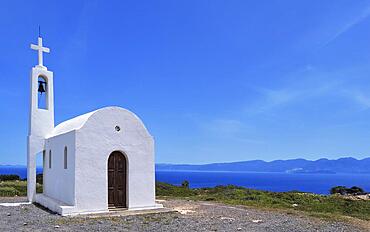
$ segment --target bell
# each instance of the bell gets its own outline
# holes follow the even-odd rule
[[[46,92],[44,87],[44,83],[45,84],[47,83],[40,81],[39,82],[38,92],[41,94]]]

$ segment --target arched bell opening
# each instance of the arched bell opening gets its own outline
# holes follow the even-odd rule
[[[118,151],[113,151],[110,155],[108,159],[108,208],[127,208],[127,160],[124,154]]]
[[[38,78],[38,92],[37,90],[38,98],[38,108],[41,109],[48,109],[48,85],[46,77],[40,76]]]

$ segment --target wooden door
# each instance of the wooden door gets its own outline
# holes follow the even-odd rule
[[[126,174],[127,170],[126,159],[124,155],[119,152],[113,152],[110,156],[108,160],[108,207],[126,208]]]

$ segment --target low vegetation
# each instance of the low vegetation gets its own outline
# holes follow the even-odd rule
[[[5,197],[22,196],[26,196],[27,194],[27,182],[23,180],[20,180],[19,176],[17,175],[0,175],[3,177],[0,181],[0,197]],[[40,184],[38,179],[36,187],[36,192],[41,193],[42,191],[42,184]]]
[[[22,196],[26,196],[27,194],[27,182],[25,181],[3,181],[5,182],[0,182],[0,197],[5,197]],[[41,184],[37,183],[36,188],[36,192],[38,193],[42,193],[43,190],[41,189],[43,188]]]
[[[365,192],[362,188],[355,186],[348,188],[344,186],[337,186],[330,189],[330,191],[331,194],[350,195],[358,195],[365,194]]]
[[[261,208],[276,209],[282,209],[306,212],[314,216],[338,218],[336,217],[348,216],[370,221],[370,200],[356,200],[343,197],[341,194],[345,192],[342,187],[339,186],[331,189],[333,194],[328,196],[309,193],[304,193],[295,191],[289,192],[274,192],[255,190],[231,185],[225,186],[217,186],[213,188],[206,188],[190,189],[188,181],[184,181],[181,186],[177,186],[160,182],[156,182],[156,195],[165,198],[178,198],[194,200],[212,201],[235,205],[243,205]],[[17,179],[6,181],[0,181],[0,197],[26,196],[27,192],[27,182]],[[37,192],[42,192],[42,176],[38,176],[37,181]],[[356,187],[348,190],[356,193],[363,192]]]
[[[366,200],[357,200],[347,199],[337,194],[328,196],[309,193],[295,192],[274,192],[255,190],[231,185],[227,186],[219,186],[212,188],[207,188],[191,189],[181,186],[176,186],[165,183],[158,182],[156,185],[156,190],[157,196],[176,198],[185,198],[193,200],[212,201],[235,205],[242,205],[262,208],[287,209],[297,211],[303,211],[315,216],[336,218],[342,216],[348,216],[370,221],[370,201]]]
[[[13,181],[20,180],[20,177],[17,175],[0,175],[0,181]]]

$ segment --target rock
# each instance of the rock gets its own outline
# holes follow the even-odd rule
[[[263,221],[261,220],[252,220],[253,223],[261,223]]]
[[[221,217],[221,221],[222,220],[234,221],[235,219],[234,218],[226,217]]]
[[[55,225],[54,228],[60,228],[60,226],[59,225]]]
[[[299,205],[297,204],[292,204],[293,207],[297,207]]]
[[[243,229],[239,227],[238,229],[237,227],[237,231],[241,231]]]
[[[23,223],[24,226],[28,225],[28,223]]]
[[[7,216],[11,216],[11,214],[9,213],[7,213]]]

